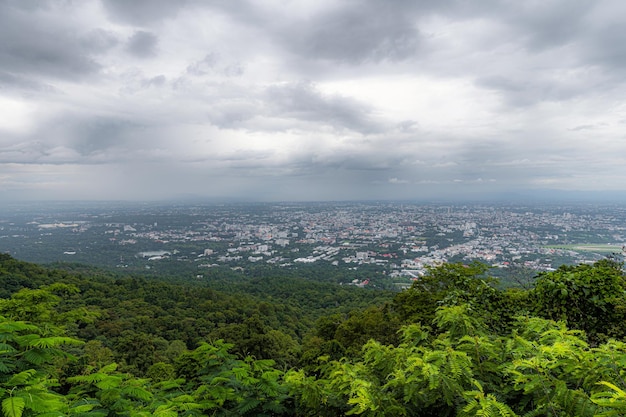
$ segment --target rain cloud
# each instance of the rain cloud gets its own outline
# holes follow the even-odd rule
[[[542,2],[390,1],[385,0],[224,2],[149,0],[26,1],[0,0],[0,152],[0,199],[162,199],[184,194],[203,198],[281,200],[469,198],[502,194],[557,191],[582,193],[597,191],[626,192],[626,143],[624,137],[626,81],[625,4],[616,0],[551,0]]]

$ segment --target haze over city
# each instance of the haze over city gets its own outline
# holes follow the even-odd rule
[[[626,189],[626,143],[624,136],[626,83],[625,2],[561,0],[511,2],[492,0],[468,1],[235,1],[221,2],[153,0],[49,1],[0,0],[0,173],[0,200],[149,200],[188,197],[271,201],[292,200],[432,199],[510,196],[623,196]]]

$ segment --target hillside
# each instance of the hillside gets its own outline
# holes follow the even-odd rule
[[[90,269],[67,271],[43,268],[0,254],[0,279],[3,291],[0,310],[2,410],[5,416],[38,415],[215,415],[410,415],[421,416],[622,415],[626,409],[626,387],[624,383],[626,319],[625,281],[620,264],[607,259],[591,265],[570,266],[538,275],[534,288],[500,290],[483,265],[446,264],[433,270],[409,289],[394,295],[351,287],[331,286],[297,278],[252,278],[238,281],[225,278],[220,290],[193,283],[179,284],[141,277],[119,278]]]

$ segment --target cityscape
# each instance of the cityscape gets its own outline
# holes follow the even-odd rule
[[[0,251],[27,261],[42,263],[76,263],[135,272],[171,273],[175,271],[199,279],[209,275],[212,269],[227,269],[244,273],[258,267],[289,269],[312,267],[353,272],[347,284],[366,286],[374,279],[388,287],[405,287],[425,273],[428,268],[448,262],[470,263],[476,261],[489,265],[495,275],[505,276],[512,270],[549,271],[565,264],[591,263],[608,256],[621,257],[626,239],[626,209],[618,205],[578,204],[560,205],[478,204],[423,204],[404,202],[321,203],[191,204],[123,203],[65,203],[5,206],[0,213]]]

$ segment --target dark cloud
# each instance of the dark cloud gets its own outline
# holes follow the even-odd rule
[[[31,11],[16,7],[17,2],[0,2],[0,65],[4,72],[23,76],[40,75],[66,79],[76,79],[97,71],[102,67],[93,57],[100,52],[93,44],[85,44],[83,34],[75,30],[58,16],[38,10]],[[31,23],[34,17],[38,18],[37,24]]]
[[[602,186],[623,187],[626,147],[623,137],[626,52],[622,19],[626,9],[619,0],[561,0],[518,2],[499,0],[348,0],[339,2],[304,0],[298,2],[237,0],[222,2],[151,0],[80,2],[61,0],[0,0],[0,162],[13,183],[41,192],[49,178],[60,178],[54,191],[74,186],[84,192],[96,181],[95,196],[165,195],[202,189],[209,193],[268,195],[275,199],[389,196],[452,193],[459,191],[553,186],[586,189]]]
[[[252,128],[251,124],[251,120],[258,116],[262,115],[263,113],[260,103],[255,103],[250,99],[244,100],[224,100],[216,106],[211,105],[208,111],[207,116],[211,123],[221,129],[248,129]],[[260,126],[256,126],[254,130],[263,130]]]
[[[88,156],[95,153],[104,152],[112,148],[121,146],[131,148],[133,139],[133,133],[142,128],[137,122],[127,119],[107,117],[99,117],[96,116],[77,121],[74,125],[70,126],[72,139],[69,144],[71,148],[75,150],[80,154],[84,156]]]
[[[178,0],[174,1],[168,0],[134,0],[130,1],[124,0],[101,0],[104,7],[110,17],[115,20],[125,23],[143,25],[169,18],[175,18],[178,11],[188,3],[186,0]]]
[[[376,120],[371,106],[357,100],[339,95],[324,94],[311,82],[297,82],[299,83],[276,84],[259,91],[242,89],[230,90],[223,88],[214,93],[219,97],[209,102],[207,114],[210,121],[215,125],[223,129],[244,129],[248,131],[305,131],[310,130],[322,132],[327,130],[353,132],[360,134],[373,134],[383,131],[386,127],[383,122]]]
[[[80,43],[86,50],[102,52],[107,51],[116,46],[120,43],[117,35],[113,32],[102,29],[94,29],[85,33],[80,39]]]
[[[103,68],[99,60],[101,55],[115,47],[120,42],[114,32],[88,26],[84,28],[65,18],[74,11],[72,2],[38,1],[5,1],[0,3],[0,48],[0,66],[3,80],[12,79],[20,86],[28,90],[47,90],[51,88],[49,83],[39,77],[78,81],[83,80],[97,73]]]
[[[586,46],[583,57],[588,63],[598,65],[612,69],[622,70],[626,69],[626,44],[624,40],[626,36],[626,28],[622,22],[602,26],[593,31],[585,41],[584,45]],[[623,80],[622,73],[618,77]]]
[[[9,164],[15,164],[36,165],[40,164],[59,165],[75,163],[80,159],[80,155],[73,150],[65,147],[42,142],[43,141],[33,141],[31,142],[21,142],[8,146],[0,148],[0,163]]]
[[[112,162],[117,159],[130,157],[129,153],[138,149],[150,149],[148,139],[139,139],[145,127],[135,121],[120,117],[89,115],[70,115],[63,115],[40,123],[37,129],[26,135],[13,135],[12,142],[0,150],[4,162],[35,163],[82,163],[88,165],[96,163]]]
[[[498,15],[493,16],[507,22],[521,43],[527,47],[539,51],[558,47],[578,40],[585,29],[586,20],[595,3],[584,0],[553,0],[544,2],[538,1],[518,2],[514,3],[500,2],[498,6]]]
[[[371,171],[375,172],[384,171],[389,171],[398,162],[399,158],[388,155],[386,157],[382,157],[374,152],[365,152],[356,150],[352,150],[348,153],[342,153],[337,155],[315,156],[314,159],[315,165],[324,169],[331,168],[352,171]]]
[[[54,92],[55,88],[51,85],[46,83],[40,82],[35,79],[16,74],[0,71],[0,87],[4,92],[27,93],[29,94],[39,92]]]
[[[155,56],[157,52],[158,37],[153,33],[145,31],[136,31],[129,39],[127,45],[127,50],[133,55],[140,58],[147,58]]]
[[[532,106],[539,102],[555,102],[571,100],[577,96],[585,93],[585,89],[578,84],[572,83],[571,80],[554,77],[547,79],[528,78],[520,79],[508,78],[500,76],[491,76],[487,77],[481,77],[476,80],[477,85],[482,88],[498,91],[502,93],[508,105],[515,107],[521,107]]]
[[[336,95],[327,96],[318,91],[312,83],[297,83],[270,87],[266,93],[267,102],[274,108],[273,114],[277,117],[291,118],[303,121],[313,122],[319,125],[329,125],[336,129],[342,130],[346,129],[364,133],[372,133],[380,131],[382,127],[373,120],[370,107],[353,99]]]
[[[418,51],[420,39],[417,23],[412,15],[402,13],[402,9],[391,7],[387,3],[371,2],[368,8],[356,3],[343,3],[341,8],[317,15],[306,22],[297,21],[286,27],[280,35],[284,37],[282,41],[287,44],[293,53],[311,60],[327,60],[355,64],[366,62],[376,62],[385,60],[398,61],[414,56]]]

